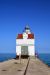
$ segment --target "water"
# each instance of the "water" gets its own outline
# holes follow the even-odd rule
[[[50,54],[38,54],[38,58],[43,61],[43,62],[49,66],[50,66]]]
[[[0,62],[1,62],[11,59],[16,57],[16,54],[15,54],[3,53],[4,54],[0,53]]]
[[[50,54],[38,54],[38,58],[43,61],[43,62],[49,66],[50,66]],[[2,62],[16,57],[16,54],[8,54],[4,53],[6,54],[0,54],[0,62]]]

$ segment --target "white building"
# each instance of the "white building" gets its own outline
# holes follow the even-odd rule
[[[35,56],[35,43],[34,34],[32,33],[31,32],[29,27],[27,26],[26,25],[24,32],[22,34],[18,34],[16,40],[16,55],[19,56],[19,55],[24,56],[22,55],[27,56]]]

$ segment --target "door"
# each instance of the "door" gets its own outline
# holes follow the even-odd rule
[[[21,46],[21,55],[28,55],[28,46]]]

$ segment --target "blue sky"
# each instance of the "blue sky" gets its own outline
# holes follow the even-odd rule
[[[0,0],[0,53],[15,53],[16,47],[16,37],[18,33],[22,33],[23,30],[27,23],[28,24],[29,24],[31,31],[34,33],[35,37],[35,41],[36,51],[40,53],[50,53],[50,0]]]

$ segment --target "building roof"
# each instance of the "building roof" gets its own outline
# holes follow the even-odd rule
[[[31,32],[29,27],[28,24],[25,28],[23,33],[22,34],[18,34],[16,39],[34,39],[34,34],[31,33],[33,32]]]
[[[34,38],[34,34],[28,34],[28,39],[33,39]]]
[[[28,34],[28,38],[26,39],[34,39],[34,34]],[[17,39],[23,39],[23,34],[18,34]]]
[[[23,34],[18,34],[17,39],[23,39]]]

